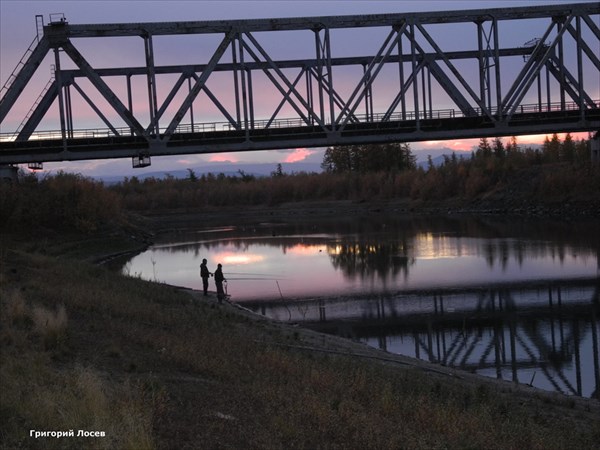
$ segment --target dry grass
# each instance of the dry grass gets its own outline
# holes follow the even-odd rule
[[[0,338],[2,345],[0,372],[0,384],[2,391],[0,398],[0,448],[84,448],[98,449],[113,448],[145,449],[155,448],[151,435],[152,419],[152,407],[145,397],[143,390],[127,382],[119,383],[109,379],[95,368],[81,366],[75,361],[57,364],[56,361],[62,361],[69,352],[67,315],[65,305],[61,304],[55,309],[27,301],[21,290],[7,290],[4,286],[0,286],[1,309]],[[43,431],[79,431],[105,431],[106,438],[32,438],[29,430]]]
[[[31,314],[33,322],[34,332],[40,336],[46,349],[58,347],[67,338],[67,316],[65,306],[60,304],[55,312],[39,305],[32,308]]]
[[[5,447],[106,448],[309,448],[592,448],[600,439],[599,414],[506,392],[484,381],[470,384],[372,360],[293,349],[305,344],[335,347],[335,341],[247,316],[226,305],[192,301],[188,294],[171,287],[124,277],[80,262],[4,251],[2,265],[2,320],[3,346],[0,382],[4,388],[0,408],[0,444]],[[106,439],[33,440],[28,430],[80,429],[106,431]],[[42,323],[63,323],[56,347],[41,345],[34,312],[37,308]]]

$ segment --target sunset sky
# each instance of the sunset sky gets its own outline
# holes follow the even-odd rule
[[[35,15],[43,15],[46,25],[52,13],[63,13],[70,24],[212,20],[291,17],[414,12],[526,6],[576,3],[572,1],[542,0],[432,1],[356,1],[352,0],[288,1],[110,1],[48,1],[0,0],[0,87],[4,84],[36,34]],[[74,163],[45,163],[45,170],[69,170],[92,176],[115,174],[132,175],[160,170],[175,170],[202,166],[229,161],[237,165],[261,162],[277,164],[322,160],[323,150],[299,148],[269,151],[153,158],[152,165],[146,169],[132,170],[130,159],[94,161],[85,161]],[[40,67],[31,83],[31,92],[24,92],[22,98],[2,125],[1,133],[14,131],[33,103],[50,77],[50,67],[53,62],[53,54],[49,54]],[[93,66],[98,67],[140,66],[144,64],[143,51],[139,51],[141,39],[134,46],[124,42],[122,48],[98,48],[88,45],[87,50],[94,55]],[[412,143],[411,147],[421,160],[426,159],[428,153],[444,148],[460,151],[471,151],[479,140]],[[185,59],[189,49],[181,53],[166,51],[161,54],[161,47],[157,44],[156,53],[162,57],[156,64],[191,63],[196,61]],[[372,49],[361,51],[362,39],[356,39],[351,44],[349,55],[356,56],[370,53]],[[287,48],[279,49],[273,44],[273,53],[279,51],[289,59],[306,57],[300,49],[297,54],[287,54],[296,50]],[[521,136],[517,141],[523,145],[541,143],[545,136]],[[54,107],[48,115],[55,115],[41,123],[48,129],[57,129],[57,114]],[[524,33],[515,39],[519,46],[537,35]],[[83,114],[80,120],[87,126]],[[454,39],[462,39],[459,32]],[[314,43],[310,50],[314,53]]]

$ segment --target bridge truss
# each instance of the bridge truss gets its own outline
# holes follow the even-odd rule
[[[399,14],[221,21],[72,25],[61,17],[44,26],[38,15],[38,36],[2,89],[0,101],[0,165],[26,163],[36,166],[51,161],[133,157],[134,166],[148,165],[151,156],[327,146],[371,142],[400,142],[600,130],[600,35],[598,2],[531,7]],[[86,51],[89,40],[106,45],[104,50],[93,49],[115,61],[125,60],[113,38],[137,38],[143,41],[142,65],[105,67],[106,59],[95,65]],[[15,119],[13,109],[47,55],[54,53],[53,76],[24,119]],[[158,48],[174,54],[184,50],[186,64],[158,64]],[[41,124],[53,106],[58,106],[60,131],[43,130]],[[93,112],[100,127],[76,126],[83,109]],[[525,43],[515,42],[514,31],[520,27],[541,33]],[[366,56],[357,54],[364,41],[373,50]],[[175,45],[173,39],[186,38]]]

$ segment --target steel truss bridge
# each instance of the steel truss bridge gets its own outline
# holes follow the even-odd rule
[[[48,25],[37,15],[38,34],[0,92],[0,166],[28,163],[32,168],[42,168],[42,162],[131,157],[135,168],[148,165],[152,156],[314,147],[362,143],[405,142],[563,132],[594,131],[600,129],[600,27],[600,6],[597,2],[514,8],[371,15],[219,21],[74,25],[62,18],[51,17]],[[105,47],[92,55],[109,55],[112,62],[132,58],[121,54],[114,38],[142,38],[144,65],[128,67],[97,67],[85,54],[91,39]],[[54,53],[53,76],[24,118],[14,118],[21,93],[32,87],[33,74],[50,53]],[[158,55],[167,38],[172,54],[185,50],[187,64],[160,65]],[[58,108],[60,131],[43,130],[43,119],[55,104]],[[85,108],[94,112],[98,126],[75,127]],[[516,28],[538,33],[525,43],[516,41]],[[373,50],[367,55],[357,54],[363,42]],[[174,39],[188,39],[174,46]]]

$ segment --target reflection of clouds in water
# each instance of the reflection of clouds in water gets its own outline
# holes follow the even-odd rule
[[[513,282],[536,279],[596,276],[598,259],[590,229],[573,223],[570,227],[554,227],[545,221],[532,227],[519,222],[502,221],[498,218],[479,220],[459,218],[389,218],[375,216],[345,221],[305,222],[286,224],[266,224],[249,227],[229,227],[174,234],[173,244],[163,241],[148,252],[133,259],[125,272],[151,279],[158,272],[161,281],[194,287],[198,282],[198,266],[202,258],[208,258],[210,267],[214,268],[218,262],[224,264],[224,272],[240,272],[240,278],[248,272],[264,274],[245,285],[240,279],[235,286],[237,298],[268,298],[280,295],[273,279],[286,280],[281,285],[284,295],[303,296],[337,294],[352,292],[379,292],[435,286],[453,286],[474,283]],[[152,264],[148,254],[153,251],[156,264]]]
[[[225,252],[221,253],[216,253],[212,255],[212,259],[217,263],[226,264],[235,264],[244,265],[251,264],[263,261],[266,257],[264,255],[248,253],[240,253]]]

